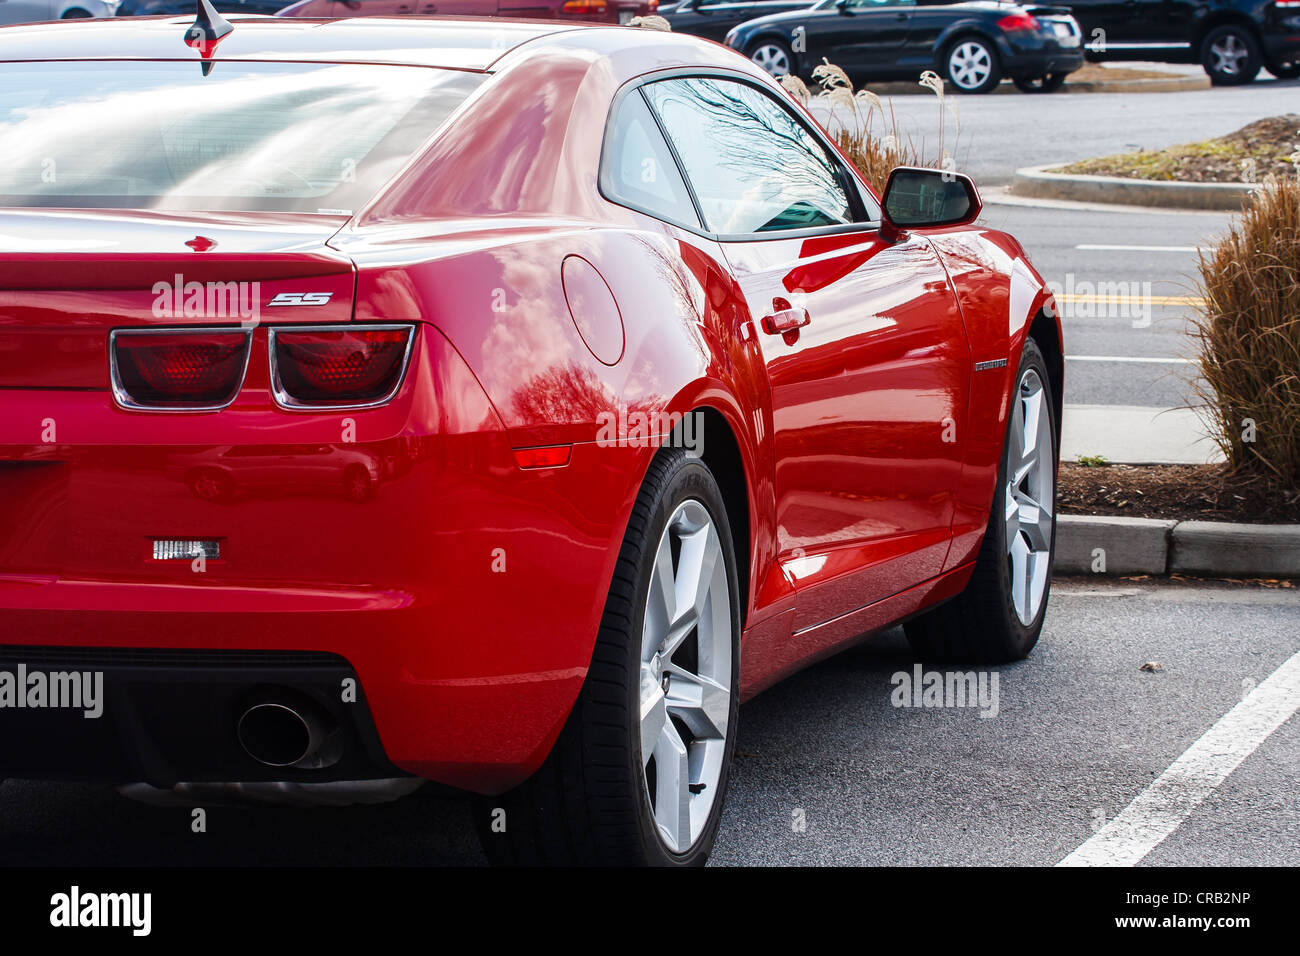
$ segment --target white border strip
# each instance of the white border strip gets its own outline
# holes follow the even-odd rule
[[[1212,727],[1188,749],[1114,819],[1064,859],[1057,866],[1132,866],[1138,863],[1169,835],[1253,752],[1300,707],[1300,651],[1284,663]]]

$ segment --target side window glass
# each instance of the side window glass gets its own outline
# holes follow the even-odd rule
[[[835,160],[788,107],[748,84],[715,77],[693,77],[655,82],[642,89],[659,116],[697,198],[708,229],[728,236],[851,223],[855,217]]]
[[[700,222],[676,163],[664,141],[659,127],[639,91],[634,91],[622,100],[605,148],[602,186],[609,198],[643,210],[661,219],[699,228]]]

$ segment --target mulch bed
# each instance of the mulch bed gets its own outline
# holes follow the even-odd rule
[[[1300,496],[1291,499],[1260,481],[1231,476],[1224,465],[1165,465],[1141,466],[1113,464],[1089,467],[1075,463],[1062,462],[1058,478],[1058,512],[1065,514],[1091,514],[1184,520],[1206,520],[1243,523],[1300,523]]]
[[[1300,142],[1300,115],[1289,114],[1260,120],[1220,138],[1169,147],[1163,150],[1143,150],[1080,161],[1064,167],[1061,171],[1073,174],[1103,175],[1166,181],[1237,183],[1245,181],[1261,181],[1268,175],[1287,176],[1297,173],[1292,157]],[[1254,160],[1253,168],[1243,169],[1243,160]],[[1253,180],[1247,178],[1248,172],[1253,174]]]

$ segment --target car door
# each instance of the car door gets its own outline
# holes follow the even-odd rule
[[[960,468],[969,378],[969,354],[956,300],[943,265],[928,240],[915,234],[892,244],[881,239],[875,202],[796,112],[768,91],[739,80],[712,76],[657,81],[642,87],[675,150],[707,230],[720,245],[746,300],[771,387],[778,559],[798,593],[795,629],[811,628],[938,575],[949,547],[954,488]]]
[[[1142,21],[1137,0],[1070,0],[1066,4],[1080,24],[1084,46],[1102,53],[1119,53],[1124,46],[1138,42],[1146,28]],[[1149,7],[1144,13],[1152,12]]]
[[[905,43],[915,0],[842,0],[831,6],[820,10],[809,25],[808,50],[812,64],[821,63],[822,57],[839,66],[856,79],[866,79],[891,75]]]
[[[765,4],[751,0],[732,2],[725,0],[689,0],[683,6],[672,13],[671,22],[677,31],[721,42],[731,28],[742,22],[773,11],[761,9]]]
[[[1134,22],[1132,42],[1152,47],[1184,47],[1190,45],[1198,22],[1198,14],[1204,8],[1198,0],[1133,0]]]

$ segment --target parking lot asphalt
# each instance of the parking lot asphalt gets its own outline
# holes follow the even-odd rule
[[[1192,744],[1300,648],[1300,592],[1251,586],[1057,580],[1042,641],[1029,660],[989,671],[998,677],[997,715],[982,719],[979,709],[894,706],[895,674],[912,672],[917,662],[897,629],[807,670],[741,707],[737,763],[713,863],[717,865],[836,864],[1055,864],[1091,837],[1098,823],[1112,820]],[[191,832],[191,811],[138,805],[105,788],[9,780],[0,787],[0,863],[76,865],[357,864],[482,864],[465,801],[418,794],[391,805],[340,809],[209,809],[206,833]],[[1141,862],[1145,864],[1295,865],[1300,862],[1300,802],[1293,769],[1300,764],[1300,721],[1291,716]]]
[[[1169,93],[1067,94],[944,97],[945,149],[952,152],[956,168],[973,176],[987,199],[982,222],[1016,235],[1043,276],[1068,295],[1060,299],[1067,354],[1066,402],[1075,405],[1139,406],[1157,410],[1193,404],[1193,344],[1187,333],[1196,302],[1197,249],[1207,248],[1230,227],[1232,214],[1026,200],[1004,195],[1002,188],[1020,167],[1063,162],[1137,149],[1157,149],[1229,133],[1257,119],[1298,111],[1300,80],[1280,81],[1262,75],[1249,86]],[[899,133],[921,145],[928,156],[937,154],[940,105],[932,94],[886,97],[885,106],[897,119]],[[1134,63],[1135,67],[1183,73],[1195,67]],[[814,100],[813,113],[824,120],[827,108]]]
[[[1276,80],[1263,73],[1250,85],[1168,93],[1069,93],[968,96],[950,94],[945,97],[945,148],[952,153],[958,170],[972,175],[983,187],[1009,183],[1018,167],[1068,162],[1137,149],[1159,149],[1227,134],[1255,120],[1300,111],[1300,80]],[[932,153],[937,153],[939,108],[932,94],[887,97],[886,105],[897,119],[900,137],[912,140]],[[1134,67],[1169,70],[1169,65],[1133,63]],[[825,107],[814,102],[814,115],[825,116]],[[953,112],[954,108],[961,123],[958,135]]]
[[[1188,333],[1195,305],[1199,247],[1208,247],[1229,228],[1232,217],[1229,213],[1152,210],[1059,204],[1053,206],[1001,203],[995,192],[980,221],[1015,235],[1044,279],[1069,295],[1058,298],[1067,355],[1066,402],[1076,404],[1176,407],[1193,402],[1194,343]]]

